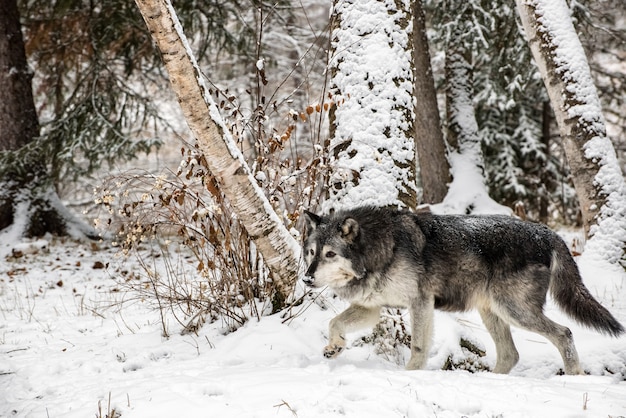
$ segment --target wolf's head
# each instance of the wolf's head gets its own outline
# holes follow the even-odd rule
[[[307,266],[306,276],[304,280],[306,284],[312,287],[329,286],[336,289],[345,286],[353,279],[363,277],[365,273],[365,267],[357,255],[358,241],[360,237],[360,225],[354,218],[347,216],[334,216],[324,217],[305,211],[308,220],[307,237],[304,244],[304,255]]]

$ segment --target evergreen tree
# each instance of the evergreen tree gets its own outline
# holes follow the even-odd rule
[[[560,154],[543,130],[545,115],[542,104],[548,99],[544,88],[530,60],[530,53],[518,25],[515,8],[509,3],[498,0],[470,0],[457,7],[447,1],[442,8],[439,2],[428,4],[433,13],[434,45],[438,51],[444,51],[452,38],[452,26],[463,24],[467,28],[462,35],[473,65],[473,94],[472,99],[481,147],[484,173],[490,195],[498,202],[512,208],[519,202],[523,203],[527,213],[531,218],[547,221],[548,207],[552,210],[576,206],[574,194],[566,178],[567,174],[559,158]],[[442,87],[448,86],[448,81],[440,72],[437,84]],[[458,13],[461,5],[466,14]]]
[[[441,204],[435,207],[436,211],[447,213],[510,213],[510,209],[501,206],[491,199],[488,193],[485,180],[483,155],[474,102],[474,75],[475,69],[474,56],[475,43],[481,34],[474,26],[476,11],[471,3],[457,0],[444,1],[445,37],[445,83],[447,138],[450,150],[449,155],[452,179],[447,195]]]
[[[476,51],[476,67],[484,70],[476,72],[476,112],[484,150],[486,168],[491,192],[495,199],[512,208],[519,202],[523,203],[528,217],[548,222],[548,206],[555,210],[560,199],[555,198],[561,193],[560,182],[567,182],[567,174],[558,158],[559,154],[551,152],[550,136],[541,129],[551,115],[543,112],[544,104],[548,99],[536,69],[531,63],[530,52],[517,23],[517,15],[515,9],[505,2],[492,1],[482,5],[492,12],[483,16],[482,32],[483,46]],[[577,207],[573,193],[567,183],[567,206]],[[499,36],[489,36],[490,32]]]
[[[0,181],[4,186],[0,192],[0,229],[15,225],[17,216],[23,216],[14,235],[40,235],[46,232],[68,233],[67,222],[78,225],[75,218],[63,208],[54,189],[62,182],[91,174],[104,163],[133,158],[141,151],[147,151],[159,142],[159,138],[138,133],[148,126],[163,128],[164,124],[153,104],[152,97],[163,81],[157,54],[153,50],[149,35],[134,4],[122,1],[106,2],[75,0],[52,2],[35,0],[21,3],[21,21],[16,13],[3,13],[1,19],[23,29],[25,42],[21,47],[26,51],[35,73],[33,87],[39,118],[31,112],[30,125],[35,127],[41,124],[41,130],[25,131],[12,148],[4,145],[0,151]],[[181,2],[181,15],[186,26],[193,31],[196,49],[202,54],[207,52],[209,47],[233,51],[245,50],[249,32],[238,33],[226,30],[229,19],[234,20],[241,2],[237,1],[222,5],[189,1]],[[8,107],[0,107],[0,120],[13,117]],[[15,68],[23,68],[19,66],[2,67],[5,78]],[[0,55],[9,56],[8,51],[0,49]],[[91,233],[89,229],[80,227],[82,233]],[[14,96],[7,100],[19,100]]]
[[[65,225],[55,208],[59,200],[50,194],[45,182],[46,174],[45,160],[35,142],[40,128],[34,104],[31,83],[32,75],[28,70],[17,4],[15,0],[9,0],[0,4],[0,88],[5,94],[0,107],[0,184],[0,229],[4,230],[14,224],[18,225],[12,235],[3,234],[5,241],[10,241],[21,235],[36,235],[48,231],[65,233]],[[28,151],[20,153],[23,149]]]

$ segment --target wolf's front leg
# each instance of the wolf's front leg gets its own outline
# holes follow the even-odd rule
[[[411,319],[411,328],[412,332],[411,339],[411,356],[406,366],[407,370],[423,369],[427,362],[432,336],[434,309],[434,297],[431,295],[420,295],[410,302],[409,308]]]
[[[377,324],[380,318],[380,307],[366,307],[352,304],[344,311],[330,321],[329,328],[329,343],[324,349],[324,356],[328,358],[334,358],[344,349],[346,344],[345,339],[345,334],[351,332],[368,327],[371,327]]]

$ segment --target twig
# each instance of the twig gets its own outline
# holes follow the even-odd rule
[[[289,411],[291,412],[294,417],[296,417],[298,416],[296,412],[286,401],[281,399],[282,402],[279,404],[273,406],[279,409],[281,408],[279,407],[286,406]]]

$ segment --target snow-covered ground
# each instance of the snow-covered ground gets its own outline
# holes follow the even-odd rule
[[[136,262],[117,257],[115,249],[92,248],[69,241],[54,241],[47,250],[39,243],[19,258],[3,257],[0,262],[0,417],[106,417],[113,409],[123,417],[450,417],[626,417],[626,338],[612,339],[577,326],[549,303],[548,315],[572,328],[583,366],[590,376],[558,376],[561,360],[555,348],[537,335],[514,329],[521,360],[510,375],[439,370],[449,355],[460,356],[459,336],[469,337],[487,350],[486,362],[493,366],[495,361],[493,344],[475,312],[462,315],[436,313],[434,342],[426,371],[405,371],[402,365],[377,353],[371,344],[353,344],[366,333],[349,335],[349,348],[336,360],[327,360],[320,354],[326,342],[328,320],[346,305],[326,294],[323,298],[325,309],[309,301],[294,310],[289,320],[277,315],[250,321],[238,331],[226,335],[220,322],[204,326],[197,334],[180,335],[181,326],[171,319],[168,323],[170,338],[163,338],[160,318],[150,301],[138,299],[119,283],[133,279],[140,270]],[[626,274],[582,261],[581,266],[588,287],[622,323],[626,324]]]

